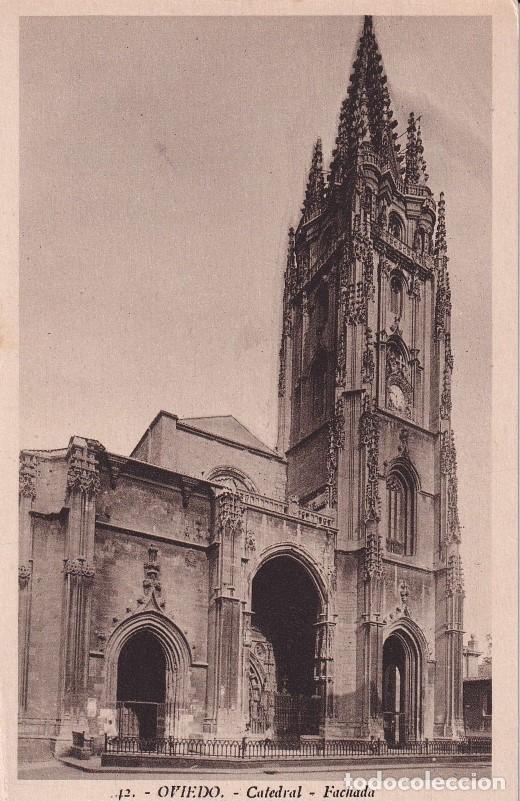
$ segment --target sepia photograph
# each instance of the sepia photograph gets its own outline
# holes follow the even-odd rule
[[[493,367],[493,11],[472,15],[322,14],[228,14],[224,3],[217,16],[29,15],[19,19],[19,461],[17,782],[97,782],[94,798],[223,797],[221,783],[241,780],[241,798],[373,797],[393,789],[442,790],[504,791],[506,781],[493,773],[492,750],[501,722],[493,719],[493,536]],[[152,793],[139,791],[133,781],[154,782]]]

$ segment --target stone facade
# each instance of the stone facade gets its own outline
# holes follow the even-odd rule
[[[129,458],[109,453],[98,441],[73,437],[66,450],[22,452],[20,468],[20,755],[67,750],[78,729],[98,740],[124,725],[141,736],[145,726],[157,736],[229,737],[307,734],[395,740],[462,735],[462,641],[463,591],[454,435],[450,424],[453,359],[450,342],[451,304],[443,197],[436,203],[429,188],[419,126],[411,113],[404,152],[398,147],[388,92],[371,18],[366,17],[328,177],[324,176],[320,141],[315,145],[301,220],[289,235],[280,354],[278,447],[272,451],[232,417],[182,419],[160,411]],[[131,646],[144,631],[158,643],[156,695],[125,689],[126,661],[146,659]]]

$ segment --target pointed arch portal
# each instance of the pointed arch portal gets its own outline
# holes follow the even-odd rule
[[[250,731],[260,733],[261,729],[279,737],[318,733],[320,700],[317,690],[315,671],[317,622],[321,607],[321,600],[315,583],[301,562],[287,555],[280,555],[270,559],[261,566],[253,579],[251,604],[253,637],[260,653],[270,651],[272,664],[269,681],[264,683],[263,694],[256,667],[252,662],[250,674],[250,697],[255,698],[255,704],[250,704]],[[263,724],[252,718],[258,708],[262,711]]]
[[[382,696],[384,735],[387,742],[392,745],[402,745],[407,742],[418,739],[422,736],[422,660],[420,648],[410,634],[400,627],[389,635],[383,644],[383,689]]]
[[[164,727],[166,692],[166,657],[160,642],[150,630],[144,629],[132,635],[123,646],[119,654],[117,670],[117,693],[118,727],[120,734],[138,736],[145,739],[164,735]]]
[[[161,612],[153,596],[145,609],[128,617],[115,628],[108,640],[105,653],[105,675],[103,705],[117,713],[118,735],[138,737],[144,739],[168,736],[183,736],[189,723],[188,709],[191,681],[191,653],[185,637],[172,620]]]

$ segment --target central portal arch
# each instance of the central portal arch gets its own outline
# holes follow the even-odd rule
[[[252,580],[251,608],[252,614],[252,650],[250,668],[250,729],[252,733],[267,733],[272,731],[273,736],[284,737],[318,733],[320,724],[320,703],[315,676],[316,644],[317,625],[322,604],[316,584],[309,571],[299,560],[287,554],[270,557],[259,569]]]

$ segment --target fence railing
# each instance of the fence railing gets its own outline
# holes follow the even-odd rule
[[[120,754],[139,754],[165,756],[199,757],[242,760],[267,759],[294,759],[360,756],[381,756],[404,755],[424,756],[451,755],[470,755],[491,754],[491,739],[482,737],[459,740],[428,740],[409,742],[396,746],[389,744],[384,740],[323,740],[319,738],[307,741],[260,740],[192,739],[159,738],[145,739],[137,737],[113,737],[105,736],[105,753]]]

